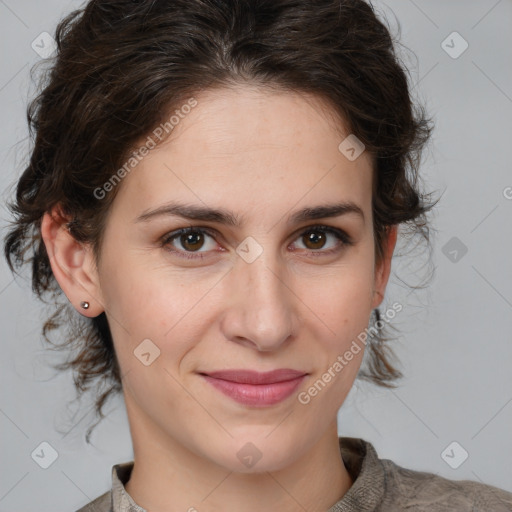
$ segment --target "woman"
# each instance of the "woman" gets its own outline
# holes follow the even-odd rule
[[[58,326],[68,327],[67,344],[77,349],[68,365],[74,370],[79,393],[98,381],[112,386],[96,398],[98,415],[109,395],[123,391],[134,449],[134,461],[113,466],[113,488],[80,511],[229,511],[278,510],[283,511],[512,510],[512,494],[482,483],[450,480],[428,473],[408,470],[378,457],[371,443],[359,438],[338,437],[336,416],[357,376],[388,387],[401,375],[391,363],[378,308],[383,301],[400,224],[408,223],[428,241],[426,214],[435,204],[419,191],[416,181],[421,151],[433,129],[423,111],[412,104],[405,72],[396,59],[388,30],[364,0],[295,1],[189,0],[144,2],[95,0],[68,16],[57,28],[58,56],[42,92],[28,110],[36,142],[29,165],[20,180],[13,208],[17,222],[5,240],[5,251],[12,270],[33,254],[33,286],[38,295],[63,293],[70,305],[60,305],[44,327],[45,336]],[[83,315],[80,322],[67,321],[70,306]],[[369,369],[360,369],[364,351],[370,351]],[[367,330],[372,312],[378,322]]]

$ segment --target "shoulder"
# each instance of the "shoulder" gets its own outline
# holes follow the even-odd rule
[[[332,512],[351,511],[395,512],[405,510],[412,512],[512,512],[512,493],[490,485],[470,480],[454,480],[442,477],[430,472],[414,470],[401,466],[391,460],[379,457],[371,442],[358,438],[340,437],[340,447],[343,460],[354,481],[352,486],[341,500],[332,508]]]
[[[415,512],[446,512],[451,511],[466,512],[512,512],[512,493],[493,486],[470,480],[453,480],[428,472],[412,470],[400,466],[388,459],[380,459],[384,470],[386,494],[385,500],[392,501],[394,507],[399,506]]]
[[[111,501],[111,491],[108,491],[97,498],[88,504],[76,511],[77,512],[112,512]]]

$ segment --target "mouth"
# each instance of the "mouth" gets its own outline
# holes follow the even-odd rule
[[[279,369],[268,372],[260,372],[248,370],[231,370],[215,371],[198,374],[215,389],[237,402],[248,406],[261,407],[273,405],[283,401],[295,391],[308,374],[302,371],[287,369]]]

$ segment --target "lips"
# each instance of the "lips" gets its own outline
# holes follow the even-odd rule
[[[273,405],[283,401],[291,395],[301,383],[307,374],[300,371],[288,369],[280,369],[262,373],[246,370],[229,370],[201,373],[204,380],[226,396],[239,403],[249,406],[260,407]]]
[[[229,370],[210,372],[206,373],[209,377],[237,383],[257,385],[278,383],[295,379],[306,374],[305,372],[289,369],[279,369],[263,373],[250,370]]]

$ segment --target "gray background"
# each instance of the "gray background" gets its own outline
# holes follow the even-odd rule
[[[512,243],[511,239],[512,211],[512,31],[512,4],[509,0],[445,1],[394,0],[374,3],[394,25],[394,12],[402,27],[402,41],[413,53],[403,53],[404,62],[410,66],[416,94],[434,116],[437,128],[424,160],[423,175],[427,188],[444,194],[432,217],[435,275],[428,290],[412,293],[400,280],[415,284],[423,271],[420,254],[396,257],[383,311],[396,300],[405,306],[393,322],[401,331],[401,338],[393,344],[406,377],[394,391],[356,383],[339,414],[340,435],[362,437],[372,442],[380,456],[412,469],[428,471],[453,479],[473,479],[512,491],[512,369]],[[92,419],[90,401],[67,404],[74,396],[71,374],[56,374],[45,364],[53,359],[39,335],[45,310],[32,296],[29,282],[13,278],[2,258],[0,262],[1,381],[0,414],[1,443],[0,512],[65,511],[75,510],[111,487],[111,465],[132,459],[131,443],[122,398],[108,403],[108,417],[93,432],[93,446],[86,445],[83,434]],[[52,34],[59,18],[82,3],[68,0],[26,1],[0,0],[1,58],[0,81],[2,199],[1,226],[4,235],[8,215],[4,203],[27,159],[26,102],[33,92],[29,70],[40,58],[30,45],[43,31]],[[59,453],[55,462],[46,470],[35,463],[30,454],[45,440]],[[470,44],[459,58],[451,58],[441,44],[455,30]],[[470,456],[455,470],[445,460],[444,451],[453,441],[458,443],[450,454],[452,464],[461,458],[463,448]],[[468,252],[454,262],[448,251],[466,246]],[[461,48],[459,39],[447,42],[456,51]]]

